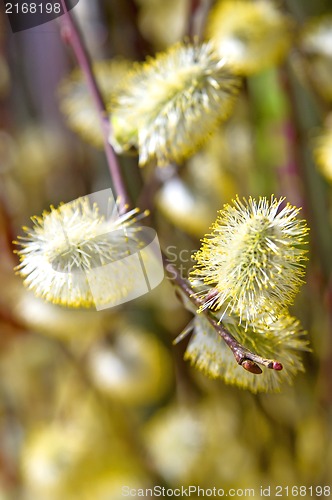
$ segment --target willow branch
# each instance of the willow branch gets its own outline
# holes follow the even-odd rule
[[[65,0],[61,0],[61,2],[64,13],[60,18],[61,28],[61,33],[63,38],[71,47],[75,55],[77,61],[84,75],[99,118],[103,136],[104,148],[109,170],[119,202],[119,207],[121,214],[125,211],[129,201],[127,191],[122,176],[119,164],[114,151],[109,141],[109,137],[112,131],[111,125],[105,105],[95,77],[92,68],[91,62],[82,37],[74,20],[67,8]]]
[[[71,16],[66,7],[65,0],[60,0],[65,13],[61,18],[63,38],[71,45],[77,60],[86,78],[90,92],[95,104],[102,128],[104,141],[104,147],[109,167],[110,174],[113,181],[116,192],[120,199],[122,210],[124,211],[128,202],[128,198],[120,169],[115,155],[113,149],[108,141],[109,134],[111,130],[110,120],[95,78],[93,72],[91,64],[81,36]],[[238,364],[251,373],[258,374],[262,373],[261,369],[258,365],[260,364],[268,368],[276,370],[281,370],[282,366],[280,362],[264,358],[252,352],[239,343],[231,334],[220,321],[217,320],[207,309],[202,312],[204,315],[233,353],[234,357]],[[198,309],[202,304],[202,300],[197,297],[187,281],[181,277],[176,267],[168,261],[167,257],[163,256],[165,270],[170,273],[176,283]]]

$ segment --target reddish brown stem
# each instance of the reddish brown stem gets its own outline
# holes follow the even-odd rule
[[[189,11],[188,30],[188,35],[190,38],[194,38],[196,34],[195,31],[195,27],[196,15],[201,3],[200,0],[191,0],[190,3]]]
[[[62,34],[63,38],[72,48],[78,63],[86,79],[89,90],[97,111],[103,135],[104,145],[104,149],[109,169],[116,193],[119,199],[119,208],[121,213],[125,212],[129,202],[127,191],[122,177],[120,167],[113,149],[109,141],[109,137],[112,131],[109,115],[106,109],[103,99],[93,72],[89,56],[82,38],[70,12],[68,12],[65,0],[61,0],[61,2],[64,13],[60,18],[62,29]]]
[[[203,314],[223,340],[231,350],[237,363],[248,371],[254,374],[261,374],[263,370],[257,365],[261,365],[273,370],[280,371],[283,367],[281,363],[275,360],[264,358],[252,352],[237,341],[222,323],[213,316],[209,310],[205,309],[200,313]],[[171,264],[165,256],[164,258],[164,263],[166,271],[172,276],[172,278],[185,294],[198,309],[205,303],[200,297],[195,294],[188,281],[181,277],[176,267]]]

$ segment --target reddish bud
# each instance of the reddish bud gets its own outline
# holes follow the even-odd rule
[[[262,372],[261,368],[255,363],[253,361],[246,359],[241,364],[241,365],[243,368],[251,373],[256,374],[261,374]]]

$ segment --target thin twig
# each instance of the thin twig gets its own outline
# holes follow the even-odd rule
[[[260,364],[270,369],[278,371],[284,368],[280,362],[262,357],[252,352],[240,344],[225,327],[225,326],[209,313],[207,317],[210,323],[229,347],[232,351],[237,363],[247,370],[256,374],[260,374],[262,371],[257,364]]]
[[[197,12],[199,9],[201,4],[200,0],[190,0],[189,6],[188,31],[188,36],[193,39],[197,34],[195,31],[196,31],[196,20]]]
[[[60,17],[61,31],[63,38],[72,48],[78,63],[86,79],[89,90],[97,111],[103,134],[104,148],[110,173],[119,202],[119,207],[120,213],[125,212],[126,208],[129,204],[129,200],[126,188],[122,176],[119,164],[113,149],[109,141],[109,137],[112,131],[112,128],[104,102],[93,72],[89,56],[82,38],[70,12],[68,12],[65,0],[60,0],[65,14]]]
[[[189,5],[187,36],[193,41],[201,41],[203,37],[207,17],[210,10],[211,1],[194,0],[190,0]]]
[[[273,370],[279,371],[283,368],[282,364],[278,361],[264,358],[252,352],[237,341],[231,333],[227,329],[220,320],[216,319],[209,310],[205,309],[200,313],[203,314],[231,350],[237,363],[248,371],[254,374],[259,374],[263,372],[259,366],[259,364]],[[195,294],[188,281],[180,276],[180,274],[176,267],[168,261],[167,257],[164,257],[164,263],[166,271],[172,276],[172,278],[194,305],[199,309],[204,303],[202,299],[196,294]]]

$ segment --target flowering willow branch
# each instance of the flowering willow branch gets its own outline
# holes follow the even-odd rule
[[[120,168],[113,149],[108,140],[111,131],[111,127],[106,108],[94,75],[89,57],[82,38],[76,25],[71,15],[68,11],[65,0],[60,0],[65,14],[60,17],[60,21],[62,26],[61,31],[63,38],[72,48],[78,63],[86,79],[89,90],[97,110],[103,134],[104,148],[111,177],[113,181],[115,190],[119,199],[120,214],[124,212],[129,200],[126,188],[122,178]]]
[[[71,16],[66,7],[65,0],[60,0],[65,13],[61,18],[63,37],[72,47],[79,65],[86,78],[90,92],[95,104],[102,128],[104,141],[104,148],[108,163],[110,174],[113,181],[116,193],[120,198],[120,203],[121,211],[125,211],[128,198],[125,186],[123,182],[122,175],[114,152],[108,141],[109,133],[111,129],[110,121],[92,69],[90,61],[81,36]],[[264,358],[258,355],[253,353],[238,342],[224,326],[221,322],[216,319],[206,308],[202,313],[208,320],[233,353],[234,357],[238,364],[248,371],[254,374],[260,374],[262,371],[258,364],[274,370],[282,370],[282,365],[280,362]],[[196,307],[202,307],[202,300],[195,295],[189,283],[181,277],[177,269],[163,256],[165,268],[172,276],[176,283],[188,297]]]

